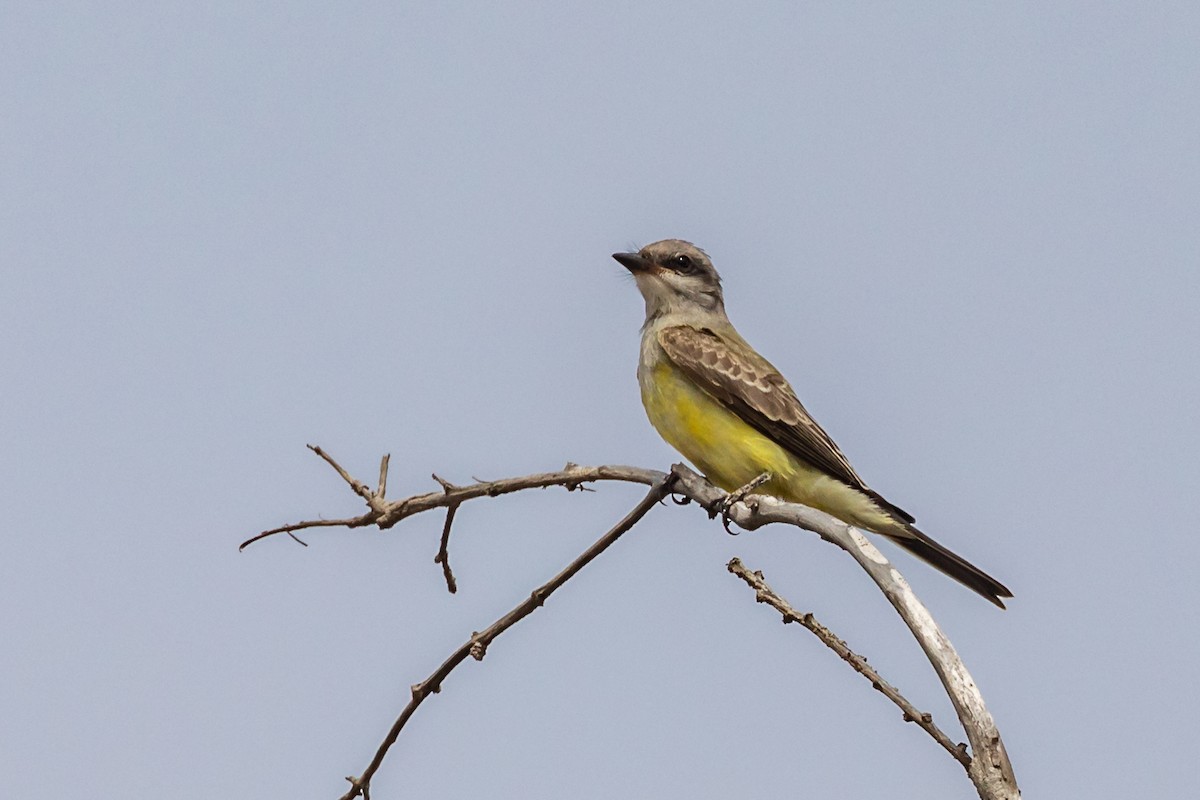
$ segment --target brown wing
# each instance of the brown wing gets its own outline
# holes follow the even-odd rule
[[[913,522],[914,518],[873,491],[865,484],[827,433],[812,419],[782,375],[765,359],[735,337],[723,337],[708,328],[699,329],[688,326],[675,326],[660,331],[658,340],[671,361],[747,423],[814,467],[867,494],[883,508],[907,523]]]

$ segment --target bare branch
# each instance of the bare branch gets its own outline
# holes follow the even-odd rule
[[[340,800],[351,800],[360,796],[369,797],[370,782],[391,747],[415,711],[430,694],[440,692],[443,681],[469,655],[477,660],[482,660],[490,643],[506,630],[536,610],[561,586],[615,542],[670,492],[675,476],[665,473],[652,486],[644,498],[619,522],[556,576],[532,592],[529,597],[482,632],[477,632],[453,653],[424,681],[411,687],[412,698],[395,722],[370,763],[361,776],[346,778],[352,786]]]
[[[294,531],[318,527],[341,527],[352,528],[361,527],[372,523],[364,517],[355,518],[307,521],[283,526],[261,532],[240,544],[238,550],[243,550],[248,546],[262,539],[278,534],[287,534],[296,541],[307,546],[294,535]]]
[[[457,590],[456,580],[450,567],[448,549],[451,529],[459,504],[448,505],[438,551],[433,563],[442,564],[443,574],[449,593],[454,594]],[[458,487],[440,477],[436,473],[431,476],[449,493]]]
[[[382,493],[373,492],[364,484],[351,476],[330,456],[318,446],[309,444],[307,447],[327,462],[352,489],[357,494],[364,499],[373,510],[377,510],[379,506],[383,504],[383,497]],[[386,466],[381,464],[381,475],[386,476]],[[387,458],[385,455],[385,463]]]
[[[385,500],[380,494],[371,492],[365,485],[352,477],[319,447],[309,445],[311,449],[333,467],[354,492],[367,501],[369,510],[361,516],[342,520],[314,520],[298,522],[261,532],[242,543],[239,549],[274,535],[316,527],[340,527],[354,528],[375,525],[382,529],[390,528],[405,518],[436,508],[444,508],[481,497],[494,497],[528,489],[562,486],[570,490],[582,489],[585,483],[600,481],[616,481],[652,485],[665,475],[660,471],[628,466],[609,466],[585,467],[569,464],[563,470],[491,481],[482,481],[437,492],[416,495],[400,500]]]
[[[451,505],[447,509],[438,552],[434,560],[434,564],[441,564],[448,591],[453,595],[457,590],[457,583],[450,565],[448,550],[451,527],[459,505]]]
[[[815,509],[762,495],[753,495],[730,509],[729,516],[744,529],[753,530],[773,522],[788,523],[812,531],[849,553],[872,578],[908,626],[932,665],[954,706],[972,749],[972,758],[968,773],[982,800],[1015,800],[1020,797],[1013,769],[994,721],[975,683],[953,646],[903,577],[862,533],[831,516]],[[725,494],[685,466],[677,464],[671,469],[679,478],[674,491],[687,495],[707,509]]]
[[[817,621],[812,613],[799,613],[767,584],[761,571],[751,572],[738,558],[734,558],[727,565],[728,570],[740,578],[756,592],[756,602],[769,604],[781,613],[784,623],[797,622],[814,634],[817,638],[871,682],[872,686],[887,697],[903,711],[905,721],[916,723],[966,768],[970,766],[971,758],[967,753],[965,744],[956,744],[933,723],[931,714],[919,711],[893,686],[881,677],[865,658],[853,652],[846,643],[826,627]]]
[[[319,447],[311,446],[367,504],[368,512],[350,519],[304,521],[265,531],[242,543],[242,548],[269,536],[317,527],[359,527],[373,525],[386,530],[407,517],[436,508],[448,509],[439,556],[449,580],[448,538],[455,508],[468,500],[557,485],[573,490],[585,488],[583,484],[602,480],[632,482],[652,486],[656,500],[669,495],[682,497],[681,503],[693,501],[711,514],[715,510],[747,531],[780,521],[810,530],[849,553],[878,585],[916,638],[949,695],[973,750],[968,773],[982,800],[1015,800],[1020,797],[1013,771],[996,726],[974,682],[953,647],[901,575],[863,534],[823,512],[768,496],[735,494],[731,497],[682,464],[675,464],[669,474],[630,466],[581,467],[570,463],[559,471],[456,486],[435,476],[443,490],[392,501],[384,500],[387,458],[381,465],[380,491],[373,492],[346,472]],[[434,692],[442,677],[465,656],[456,654],[424,683],[414,687],[414,708],[424,697],[417,698],[417,689],[426,686]],[[462,652],[481,657],[490,638],[473,637]],[[352,779],[352,795],[363,794],[378,763],[373,762],[366,785]],[[562,584],[553,581],[540,590],[552,591]],[[377,761],[391,744],[390,739],[377,755]],[[402,716],[395,733],[408,717]]]

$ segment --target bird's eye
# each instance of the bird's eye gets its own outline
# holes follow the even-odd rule
[[[683,254],[679,254],[673,258],[675,270],[681,273],[686,274],[694,273],[697,269],[696,265],[689,255]]]

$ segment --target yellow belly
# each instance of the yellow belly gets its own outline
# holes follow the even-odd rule
[[[773,478],[758,491],[820,509],[852,525],[885,533],[896,523],[864,494],[816,469],[759,432],[689,380],[669,362],[663,361],[639,374],[643,405],[652,424],[662,437],[704,473],[711,482],[728,491],[740,488],[765,472],[770,472]]]

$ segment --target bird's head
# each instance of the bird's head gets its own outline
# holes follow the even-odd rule
[[[647,245],[637,252],[615,253],[612,257],[631,272],[646,303],[647,321],[669,314],[710,313],[724,311],[722,290],[719,276],[705,252],[688,241],[668,239]]]

